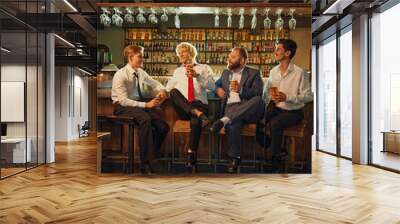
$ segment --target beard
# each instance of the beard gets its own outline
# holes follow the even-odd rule
[[[237,61],[233,63],[228,63],[227,69],[228,68],[230,70],[234,70],[240,67],[241,66],[240,61]]]

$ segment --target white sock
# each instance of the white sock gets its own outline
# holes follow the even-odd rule
[[[230,118],[226,117],[222,117],[220,120],[224,123],[224,126],[230,123]]]

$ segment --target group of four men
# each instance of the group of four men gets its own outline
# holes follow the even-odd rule
[[[243,48],[236,47],[231,50],[228,58],[227,67],[217,81],[213,81],[213,72],[209,65],[196,63],[197,50],[192,44],[185,42],[179,44],[175,49],[181,65],[175,71],[165,87],[146,73],[143,69],[143,47],[131,45],[124,48],[124,56],[127,64],[114,75],[112,86],[112,99],[114,106],[114,114],[132,116],[138,125],[140,154],[141,163],[140,169],[143,174],[153,172],[147,156],[149,149],[159,153],[161,145],[169,130],[169,126],[153,109],[169,98],[175,107],[180,119],[189,120],[191,128],[187,153],[187,166],[192,167],[196,165],[197,152],[201,133],[203,128],[208,128],[210,132],[217,133],[224,127],[227,135],[229,148],[228,155],[230,159],[228,167],[228,172],[235,172],[240,163],[240,127],[247,123],[258,123],[261,119],[264,123],[269,123],[270,136],[267,136],[258,129],[257,135],[260,143],[266,143],[272,151],[273,161],[279,161],[281,157],[285,155],[285,151],[281,149],[283,129],[301,122],[304,116],[301,109],[305,104],[313,99],[308,75],[299,67],[290,62],[296,53],[297,45],[293,40],[282,39],[277,43],[275,51],[275,57],[279,64],[271,70],[263,91],[263,83],[259,70],[247,66],[248,52]],[[208,108],[207,91],[214,91],[221,100],[222,104],[222,117],[210,125],[208,118]],[[144,83],[158,92],[155,98],[147,102],[143,102],[142,91]],[[266,110],[266,105],[271,103],[272,109]]]

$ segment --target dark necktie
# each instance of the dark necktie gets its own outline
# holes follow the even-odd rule
[[[134,72],[133,74],[136,78],[137,87],[139,98],[139,100],[144,99],[142,97],[142,93],[141,92],[139,78],[138,73]]]

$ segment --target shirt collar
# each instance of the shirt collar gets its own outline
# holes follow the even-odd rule
[[[199,66],[199,63],[195,61],[193,63],[193,67],[197,66],[198,64]],[[184,64],[181,64],[180,67],[183,68],[184,68]]]
[[[238,72],[234,72],[232,69],[231,73],[234,74],[242,74],[245,67],[244,65],[243,68]]]
[[[133,67],[132,69],[132,65],[131,67],[128,63],[126,66],[126,68],[127,70],[130,75],[134,74],[135,73],[139,73],[139,69],[136,69],[136,71]]]
[[[294,70],[294,65],[291,61],[288,66],[287,71],[285,73],[283,77],[287,76],[288,74]],[[280,66],[279,68],[279,73],[280,71]]]

